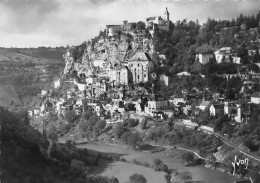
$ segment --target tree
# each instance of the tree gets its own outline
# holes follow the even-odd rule
[[[134,149],[139,148],[139,147],[143,142],[143,141],[140,135],[138,134],[140,133],[133,133],[127,137],[127,142],[130,146],[134,148]]]
[[[123,125],[121,123],[117,123],[113,129],[113,133],[116,138],[121,138],[119,137],[123,134],[124,130]]]
[[[214,131],[221,131],[224,125],[224,123],[229,121],[229,119],[227,115],[222,115],[218,117],[215,122],[214,127]]]
[[[139,122],[137,122],[139,121],[131,118],[128,119],[124,122],[127,123],[128,127],[131,127],[129,128],[137,126]]]
[[[148,120],[147,119],[143,119],[141,123],[140,124],[141,129],[146,129],[146,124],[147,126]]]
[[[216,158],[211,154],[209,154],[206,158],[205,163],[209,165],[215,169],[216,167]]]
[[[72,123],[76,120],[77,116],[75,111],[73,110],[71,111],[67,111],[65,114],[65,120],[66,120],[71,123]]]
[[[98,120],[95,126],[99,129],[97,130],[101,130],[105,128],[106,126],[106,121],[104,120],[100,120],[102,119]]]
[[[140,21],[136,23],[136,29],[139,30],[145,30],[146,28],[146,26],[144,22]]]
[[[153,166],[156,172],[157,171],[161,171],[168,172],[168,166],[165,164],[164,164],[162,160],[158,158],[156,158],[155,160],[154,158]]]
[[[134,174],[129,177],[129,182],[132,183],[146,183],[147,181],[147,180],[143,175],[139,174]]]
[[[66,145],[69,149],[74,148],[75,148],[76,142],[71,140],[66,140]]]
[[[93,114],[91,111],[87,110],[82,114],[81,119],[85,119],[86,120],[90,119],[90,118]]]
[[[258,151],[259,149],[259,144],[255,144],[252,140],[248,139],[244,142],[244,144],[249,150],[255,152],[253,151]]]
[[[182,160],[187,162],[187,164],[195,162],[194,161],[194,157],[193,153],[189,152],[186,152],[182,154]]]

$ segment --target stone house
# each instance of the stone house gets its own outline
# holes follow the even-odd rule
[[[148,101],[147,106],[145,106],[145,113],[151,115],[151,116],[155,116],[156,113],[166,111],[164,110],[169,110],[169,101],[164,98],[164,97],[157,95],[152,95]]]
[[[260,92],[256,92],[252,94],[251,99],[251,103],[260,104]]]
[[[214,57],[213,53],[209,52],[205,52],[207,53],[200,53],[196,54],[196,58],[201,64],[205,64],[209,62],[211,58],[212,60]]]
[[[215,116],[219,115],[224,114],[224,104],[212,104],[209,109],[210,110],[210,114],[213,116]]]
[[[200,110],[204,111],[205,109],[210,107],[211,103],[211,101],[201,101],[201,102],[198,107]]]

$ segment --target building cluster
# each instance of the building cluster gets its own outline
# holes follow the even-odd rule
[[[161,29],[162,30],[169,31],[170,19],[170,14],[168,11],[167,6],[166,9],[163,15],[164,16],[158,16],[148,17],[144,20],[146,27],[146,29],[148,29],[152,36],[153,36],[155,28]],[[123,20],[123,24],[113,25],[106,25],[106,32],[108,36],[112,36],[116,35],[120,32],[128,33],[133,35],[135,30],[136,23],[132,22],[128,22],[126,19],[124,22]]]
[[[93,111],[99,116],[114,122],[121,122],[123,114],[126,112],[134,113],[141,115],[155,117],[172,117],[177,113],[192,117],[194,115],[199,115],[202,111],[209,110],[211,116],[227,115],[235,121],[241,123],[245,123],[249,120],[253,104],[260,105],[260,93],[258,92],[245,96],[245,101],[231,101],[225,100],[224,96],[217,93],[211,96],[211,99],[207,99],[192,93],[184,91],[179,95],[174,95],[169,98],[154,94],[155,88],[149,89],[143,85],[156,77],[153,72],[156,64],[163,65],[163,60],[166,60],[165,56],[154,52],[152,40],[145,37],[145,31],[133,32],[133,28],[134,24],[124,21],[123,25],[107,25],[106,38],[100,38],[95,44],[89,43],[84,51],[83,55],[76,59],[73,54],[74,50],[70,48],[64,56],[66,63],[64,74],[69,74],[73,70],[77,71],[75,76],[65,81],[70,86],[62,97],[52,96],[50,91],[42,91],[42,97],[43,101],[38,108],[30,112],[30,116],[42,116],[51,111],[56,112],[61,119],[70,111],[74,111],[76,115],[81,115],[84,111],[89,110]],[[208,52],[198,53],[196,57],[200,63],[205,64],[214,59],[219,63],[226,63],[231,62],[240,64],[240,59],[231,47],[224,47],[214,52]],[[164,16],[150,17],[146,19],[146,27],[153,32],[155,26],[164,30],[168,30],[169,26],[169,13],[167,9]],[[245,75],[243,89],[252,87],[255,84]],[[122,35],[118,40],[117,35],[117,31],[132,34],[134,41],[130,43],[127,35]],[[165,75],[160,75],[159,80],[168,86],[171,78]],[[61,79],[56,79],[53,85],[54,89],[62,88]],[[179,72],[176,77],[184,75],[192,75],[187,72]],[[255,54],[254,50],[248,50],[251,55]],[[235,76],[226,75],[227,79]],[[193,102],[198,102],[195,106]],[[195,93],[200,93],[200,90]]]
[[[241,58],[237,56],[237,54],[233,51],[231,47],[223,47],[213,52],[209,51],[201,52],[196,54],[196,58],[201,64],[205,64],[209,62],[211,59],[215,58],[217,64],[218,63],[232,63],[241,64]]]
[[[240,29],[238,25],[237,25],[225,27],[221,27],[220,31],[215,34],[219,35],[221,31],[229,31],[238,32],[234,34],[234,39],[239,42],[239,41],[243,40],[243,45],[240,45],[232,47],[223,47],[218,49],[214,51],[210,49],[202,50],[198,51],[196,55],[196,59],[202,64],[206,64],[207,63],[211,60],[215,60],[217,64],[222,63],[230,63],[230,62],[238,64],[244,64],[241,62],[241,58],[242,57],[238,56],[239,50],[242,51],[240,50],[246,51],[249,58],[253,58],[255,55],[259,55],[260,53],[260,35],[258,30],[259,28],[253,28],[247,29],[245,24],[240,25]],[[255,64],[258,65],[258,63]],[[236,31],[239,30],[241,31]],[[260,27],[260,23],[259,26]]]

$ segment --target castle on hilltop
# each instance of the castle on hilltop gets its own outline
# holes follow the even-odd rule
[[[146,28],[149,29],[150,32],[153,36],[153,34],[155,27],[162,30],[169,31],[169,26],[170,22],[169,15],[170,15],[168,11],[167,6],[166,9],[163,15],[164,16],[157,16],[149,17],[145,18],[145,20]],[[118,31],[124,32],[127,33],[131,33],[134,31],[135,23],[131,22],[129,22],[125,20],[124,22],[123,20],[123,24],[115,25],[106,25],[106,32],[108,36],[112,36],[116,35]]]
[[[159,16],[149,17],[145,19],[146,27],[147,29],[154,30],[155,27],[157,27],[162,30],[169,31],[169,22],[170,24],[169,15],[170,15],[168,11],[167,6],[163,16]]]
[[[131,33],[129,32],[133,31],[134,27],[133,29],[135,23],[131,23],[125,20],[124,22],[123,20],[123,24],[117,25],[106,25],[106,32],[108,36],[113,36],[119,31],[125,32],[127,33]]]

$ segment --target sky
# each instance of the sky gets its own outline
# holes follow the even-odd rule
[[[98,34],[100,30],[105,30],[105,25],[114,24],[120,24],[125,20],[131,22],[144,21],[146,17],[161,15],[162,16],[167,5],[170,16],[170,20],[174,22],[185,19],[190,20],[194,20],[198,19],[200,23],[205,22],[208,17],[219,19],[228,19],[235,18],[240,14],[249,15],[256,14],[260,9],[260,0],[0,0],[0,47],[28,47],[51,46],[49,47],[78,45],[85,41],[89,40]]]

